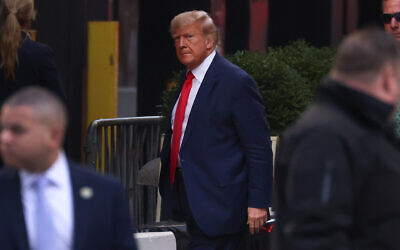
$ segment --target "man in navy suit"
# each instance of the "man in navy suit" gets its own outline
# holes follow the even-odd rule
[[[248,74],[219,55],[215,51],[218,40],[217,28],[205,11],[189,11],[177,15],[171,22],[171,32],[174,42],[178,59],[187,69],[179,96],[168,120],[166,135],[161,155],[162,165],[160,180],[160,191],[165,205],[170,208],[175,219],[182,219],[186,221],[191,240],[189,249],[236,249],[246,229],[246,222],[252,233],[256,233],[266,220],[271,198],[272,166],[272,154],[263,103],[255,82]]]
[[[125,202],[121,184],[116,180],[96,174],[78,165],[68,161],[62,150],[62,144],[67,122],[65,106],[56,96],[47,90],[37,87],[29,87],[8,98],[2,106],[0,120],[1,127],[0,140],[0,147],[1,155],[7,167],[0,174],[0,249],[5,250],[13,249],[24,250],[85,250],[136,249],[127,206]]]

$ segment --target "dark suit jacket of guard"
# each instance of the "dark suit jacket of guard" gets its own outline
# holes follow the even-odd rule
[[[180,163],[182,170],[190,208],[196,222],[202,231],[208,235],[213,236],[235,233],[243,230],[246,225],[248,207],[265,208],[269,206],[271,200],[272,166],[272,152],[263,102],[254,80],[243,70],[216,54],[204,78],[193,105],[180,150]],[[169,175],[170,170],[169,166],[171,145],[171,116],[166,123],[166,134],[161,154],[162,166],[160,180],[160,191],[163,198],[163,202],[174,210],[179,210],[177,206],[177,194],[171,190]]]
[[[120,182],[111,178],[99,175],[76,164],[69,162],[70,175],[73,195],[74,223],[73,242],[73,250],[121,250],[136,249],[133,237],[133,229],[130,224],[130,220],[128,212],[127,205],[124,200],[122,187]],[[19,174],[16,170],[4,168],[0,174],[0,249],[5,250],[29,250],[29,244],[25,222],[21,197],[21,190]],[[89,199],[84,199],[80,194],[81,187],[90,187],[93,191],[93,196]]]
[[[21,35],[22,42],[18,52],[18,62],[15,68],[15,80],[11,79],[5,79],[4,71],[0,68],[0,105],[11,95],[23,87],[34,86],[40,86],[52,91],[59,96],[62,100],[66,100],[65,95],[60,83],[59,76],[57,72],[56,64],[53,52],[50,47],[42,43],[33,41],[28,37],[24,31]],[[1,62],[1,56],[0,58],[0,64]]]

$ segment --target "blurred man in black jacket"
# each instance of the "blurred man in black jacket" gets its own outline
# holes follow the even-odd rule
[[[318,89],[316,103],[309,108],[296,123],[285,132],[278,155],[277,170],[277,231],[276,238],[280,250],[303,249],[307,250],[318,249],[400,249],[399,229],[400,225],[400,152],[388,136],[392,113],[399,100],[400,88],[400,53],[397,41],[382,30],[362,30],[351,35],[341,43],[332,71],[328,78]]]

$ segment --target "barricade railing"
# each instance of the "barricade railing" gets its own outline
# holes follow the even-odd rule
[[[86,140],[86,161],[87,165],[92,166],[99,172],[117,177],[121,179],[129,204],[130,213],[133,220],[137,226],[144,224],[152,223],[156,221],[156,215],[157,197],[158,191],[156,187],[137,185],[137,179],[140,168],[147,162],[158,157],[160,148],[162,116],[151,116],[149,117],[140,117],[109,119],[101,119],[93,121],[89,128]]]

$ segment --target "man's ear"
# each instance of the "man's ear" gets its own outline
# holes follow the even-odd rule
[[[388,64],[386,65],[385,65],[381,72],[382,88],[383,92],[384,92],[386,97],[386,101],[393,104],[397,103],[399,96],[400,90],[399,81],[398,83],[397,73],[393,66],[389,64]]]
[[[52,126],[54,127],[50,128],[49,141],[51,147],[55,149],[61,147],[63,142],[64,132],[64,128],[63,130],[62,126]]]
[[[205,41],[207,50],[211,50],[214,46],[214,42],[212,38],[210,37],[212,36],[207,35]]]

